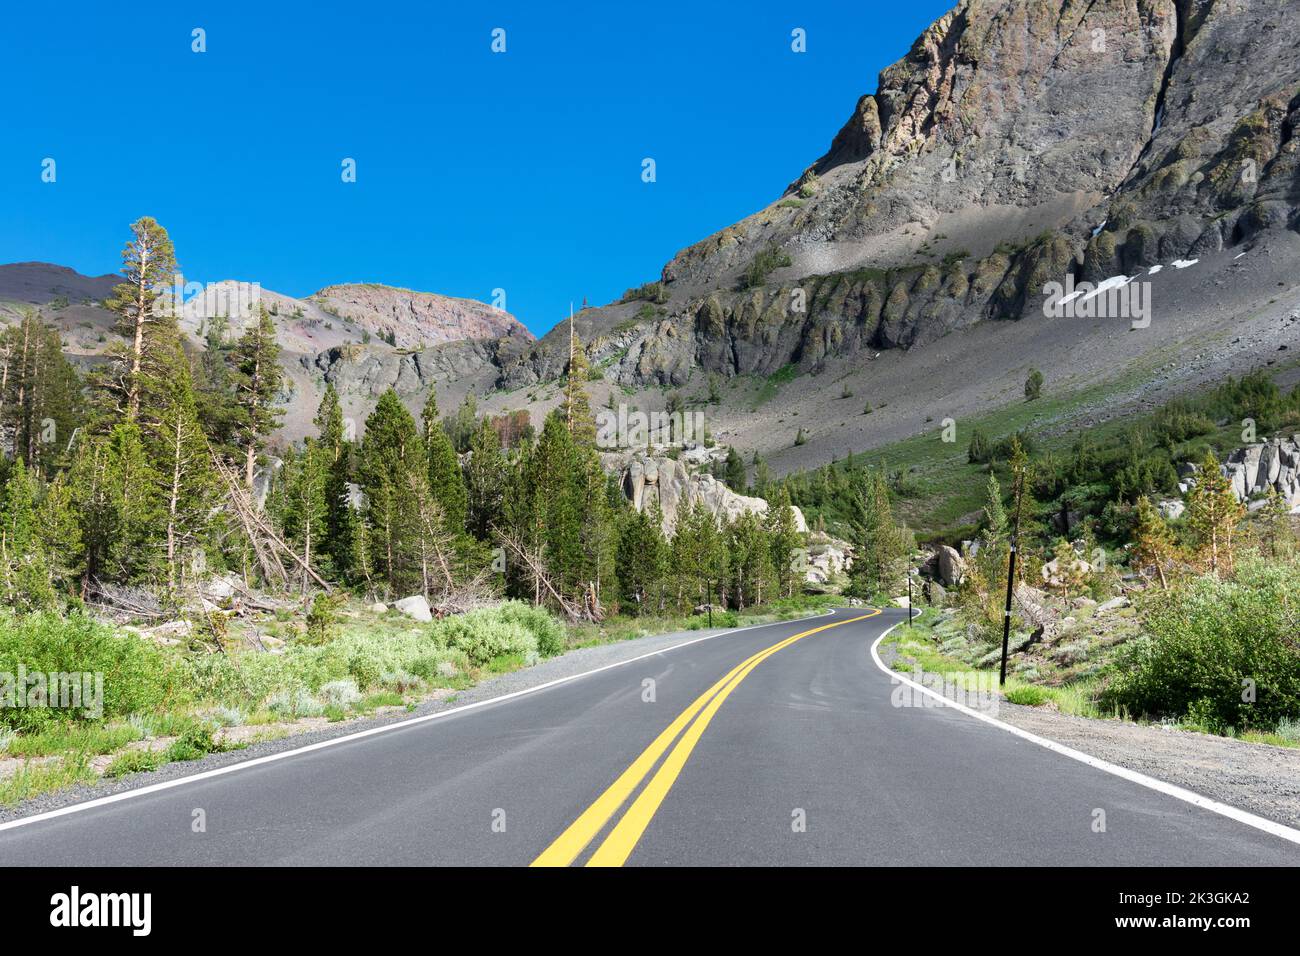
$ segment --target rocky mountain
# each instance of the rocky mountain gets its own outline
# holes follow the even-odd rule
[[[311,433],[313,416],[326,382],[336,384],[346,413],[357,419],[358,427],[377,396],[392,385],[417,412],[430,386],[437,383],[449,412],[470,390],[489,391],[497,382],[498,352],[512,343],[531,345],[534,336],[511,314],[468,300],[381,286],[332,286],[304,300],[259,288],[259,300],[273,315],[286,376],[283,437],[292,440]],[[0,323],[14,321],[23,309],[36,308],[62,331],[66,351],[84,365],[93,364],[111,340],[114,315],[102,307],[120,276],[86,277],[65,266],[30,262],[0,265]],[[179,322],[196,346],[210,329],[210,314],[236,314],[226,307],[239,293],[237,282],[208,283],[202,296],[188,299]],[[404,309],[412,316],[411,321],[395,325],[393,317]],[[239,318],[234,318],[226,335],[238,335]]]
[[[1300,255],[1300,4],[1255,0],[965,0],[933,24],[858,102],[827,150],[762,210],[684,249],[663,268],[660,278],[612,305],[580,312],[577,326],[607,380],[628,391],[674,389],[695,400],[725,384],[711,418],[744,449],[760,449],[776,473],[924,431],[926,422],[977,414],[1017,396],[1028,367],[1038,367],[1057,388],[1111,379],[1118,392],[1088,415],[1098,421],[1131,405],[1265,365],[1295,337]],[[1149,296],[1152,322],[1139,329],[1124,316],[1052,319],[1043,312],[1050,282],[1125,285],[1137,279]],[[517,388],[552,379],[563,370],[568,331],[557,329],[500,371],[503,388]],[[782,383],[780,407],[763,402]],[[856,396],[852,412],[834,401]]]
[[[863,96],[827,151],[766,208],[678,253],[663,269],[660,288],[667,307],[643,312],[636,302],[586,316],[594,337],[636,320],[641,333],[617,367],[621,381],[681,385],[694,366],[724,375],[768,374],[791,363],[810,370],[843,353],[923,345],[980,321],[1018,318],[1042,306],[1044,284],[1071,275],[1093,283],[1155,265],[1243,248],[1265,232],[1297,229],[1300,198],[1295,132],[1300,112],[1300,5],[1259,0],[965,0],[927,29],[904,58],[881,73],[875,93]],[[538,374],[551,374],[554,363],[542,360]]]
[[[1019,400],[1028,368],[1042,370],[1049,394],[1078,393],[1073,428],[1104,420],[1204,383],[1272,364],[1300,331],[1300,5],[1272,0],[963,0],[931,26],[853,105],[825,152],[752,215],[683,249],[648,283],[611,305],[581,310],[575,324],[591,355],[593,402],[662,409],[672,392],[708,413],[710,434],[747,454],[759,450],[775,475],[918,434]],[[472,391],[486,411],[527,408],[537,421],[554,403],[570,340],[565,322],[536,343],[512,318],[481,304],[372,285],[343,285],[283,305],[294,337],[286,352],[306,414],[285,420],[288,434],[302,433],[324,381],[337,383],[349,412],[359,413],[390,384],[416,409],[432,384],[447,410]],[[1125,315],[1050,316],[1044,308],[1050,282],[1141,286],[1151,309],[1144,325]],[[72,345],[94,352],[94,321]],[[83,278],[50,274],[41,279],[76,289]],[[0,272],[0,300],[17,279]]]
[[[398,348],[417,349],[452,341],[518,336],[531,341],[532,335],[516,318],[503,310],[476,301],[370,283],[327,286],[310,297],[315,304],[326,311],[348,320]]]

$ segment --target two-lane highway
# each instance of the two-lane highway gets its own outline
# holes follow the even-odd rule
[[[896,705],[893,679],[872,660],[872,644],[904,612],[842,609],[833,615],[730,632],[506,699],[250,763],[232,772],[202,773],[185,781],[0,826],[0,865],[365,865],[621,865],[896,865],[943,864],[1231,865],[1300,863],[1300,848],[1285,839],[1044,748],[951,708]]]

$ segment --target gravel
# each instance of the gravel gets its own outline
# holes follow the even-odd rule
[[[1116,719],[1097,719],[1065,714],[1050,708],[1024,706],[999,701],[996,717],[1001,721],[1095,757],[1290,826],[1300,827],[1300,749],[1272,746],[1152,724],[1142,724]],[[881,659],[889,667],[898,656],[896,649],[886,644],[880,648]]]

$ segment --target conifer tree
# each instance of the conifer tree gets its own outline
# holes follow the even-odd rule
[[[428,462],[420,429],[391,387],[381,397],[367,420],[358,467],[358,481],[367,501],[366,516],[371,538],[369,553],[377,576],[385,582],[390,592],[408,591],[421,584],[419,561],[419,519],[411,490],[421,482],[427,486]]]
[[[47,477],[52,476],[81,420],[82,403],[80,378],[63,354],[62,340],[57,330],[42,323],[36,311],[25,310],[18,324],[0,331],[0,445],[23,459],[29,469]]]
[[[595,444],[595,424],[585,386],[589,377],[589,365],[585,350],[578,337],[571,316],[570,321],[570,345],[566,372],[565,395],[560,407],[567,427],[575,443],[580,445]]]
[[[1234,559],[1233,540],[1235,529],[1245,512],[1245,508],[1237,499],[1228,478],[1222,474],[1218,460],[1212,451],[1207,451],[1194,485],[1188,496],[1187,521],[1197,539],[1198,555],[1209,572],[1217,578],[1223,573],[1231,573]]]
[[[53,606],[55,599],[48,557],[39,535],[37,502],[38,488],[36,479],[19,457],[14,464],[0,494],[0,585],[3,589],[3,603],[8,606],[29,609]]]
[[[619,579],[626,608],[632,613],[639,614],[658,610],[656,597],[663,577],[667,546],[661,530],[662,518],[657,502],[653,502],[641,512],[631,509],[625,518],[619,546],[618,558],[620,572]]]
[[[718,520],[701,499],[678,514],[676,529],[671,544],[671,567],[678,580],[678,605],[683,606],[684,599],[689,599],[691,606],[706,603],[712,587],[721,587],[728,578],[728,556]]]
[[[995,475],[990,472],[986,486],[986,503],[983,510],[985,518],[985,538],[988,543],[996,542],[1004,536],[1007,530],[1007,519],[1005,510],[1003,505],[1000,485]]]
[[[454,533],[462,533],[465,526],[468,503],[465,483],[456,451],[439,417],[435,389],[431,386],[422,414],[423,435],[428,457],[428,485],[433,497],[440,507],[446,528]]]
[[[72,491],[63,472],[46,484],[36,511],[36,527],[41,546],[45,554],[52,582],[69,595],[75,592],[76,577],[82,562],[82,542]]]
[[[800,570],[796,562],[804,537],[797,529],[796,519],[787,488],[781,487],[769,505],[765,525],[770,544],[772,561],[780,594],[791,598],[800,583]]]
[[[502,451],[498,432],[485,416],[473,439],[470,458],[466,469],[467,515],[467,531],[482,542],[490,540],[493,527],[502,523],[504,516],[502,512],[508,479],[509,465]]]
[[[729,446],[725,460],[724,475],[724,483],[733,491],[743,494],[746,489],[746,469],[742,458],[735,448]]]
[[[1170,585],[1166,568],[1172,564],[1176,555],[1176,549],[1164,518],[1147,496],[1141,496],[1137,501],[1131,558],[1132,567],[1145,577],[1153,571],[1160,583],[1162,590]]]
[[[726,539],[730,558],[731,582],[730,594],[738,610],[763,602],[776,586],[776,576],[772,561],[771,543],[760,519],[753,512],[745,511],[736,517],[727,528]]]
[[[854,555],[850,575],[850,590],[855,596],[866,598],[889,590],[897,584],[904,570],[907,557],[911,549],[910,533],[894,520],[888,487],[884,474],[868,469],[858,473],[857,486],[852,498],[853,512],[850,517]]]
[[[168,380],[168,392],[163,403],[145,409],[147,445],[155,471],[163,517],[162,533],[166,578],[169,591],[175,593],[182,582],[183,562],[187,554],[207,547],[209,529],[219,492],[208,446],[199,423],[187,367],[177,341],[172,374]]]
[[[586,489],[578,453],[568,428],[567,420],[560,410],[548,415],[537,443],[528,460],[528,473],[523,480],[530,499],[529,536],[535,547],[539,547],[549,570],[566,595],[576,596],[580,594],[586,571],[583,549],[582,531]]]
[[[324,550],[323,544],[328,532],[329,506],[327,494],[332,463],[332,449],[308,438],[300,454],[286,455],[278,482],[284,491],[280,500],[281,523],[286,537],[295,547],[305,566],[311,566],[318,553]],[[305,594],[310,581],[305,567],[300,569],[300,591]]]
[[[354,544],[351,535],[358,525],[353,519],[350,489],[354,459],[354,443],[348,439],[348,431],[336,389],[332,383],[328,383],[318,408],[314,423],[318,430],[317,444],[326,458],[327,472],[325,491],[327,510],[323,539],[316,549],[329,555],[337,572],[349,577],[353,571]]]
[[[245,485],[252,489],[257,457],[284,413],[275,405],[282,385],[283,373],[278,361],[280,349],[272,317],[264,306],[259,306],[257,319],[249,325],[231,353],[235,367],[233,376],[237,411],[234,438],[242,453]]]
[[[145,400],[144,380],[153,346],[152,326],[172,308],[158,307],[161,291],[172,278],[177,269],[173,245],[165,229],[151,217],[143,217],[130,225],[132,236],[122,252],[124,282],[116,286],[105,305],[119,317],[113,329],[125,339],[127,345],[110,350],[111,362],[106,374],[100,377],[99,384],[126,422],[135,421]]]

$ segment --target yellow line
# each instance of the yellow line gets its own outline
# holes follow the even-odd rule
[[[725,697],[753,667],[772,654],[799,639],[829,628],[874,616],[882,612],[877,610],[857,618],[833,623],[799,633],[753,655],[735,667],[715,683],[678,716],[596,801],[533,861],[532,866],[566,866],[572,863],[618,810],[678,735],[716,694],[717,700],[708,713],[710,718]],[[683,765],[694,742],[680,757]],[[650,809],[650,817],[662,799],[662,794]],[[663,790],[664,795],[676,776],[675,772]],[[636,841],[635,837],[626,849],[629,854]],[[636,832],[637,838],[644,828],[643,824]],[[653,779],[658,780],[663,770]]]
[[[795,641],[818,632],[878,615],[882,611],[876,610],[869,614],[825,625],[796,635],[767,649],[745,663],[732,681],[710,701],[699,717],[688,729],[633,804],[588,861],[587,866],[621,866],[629,856],[677,778],[704,731],[724,701],[746,676],[764,660]]]

